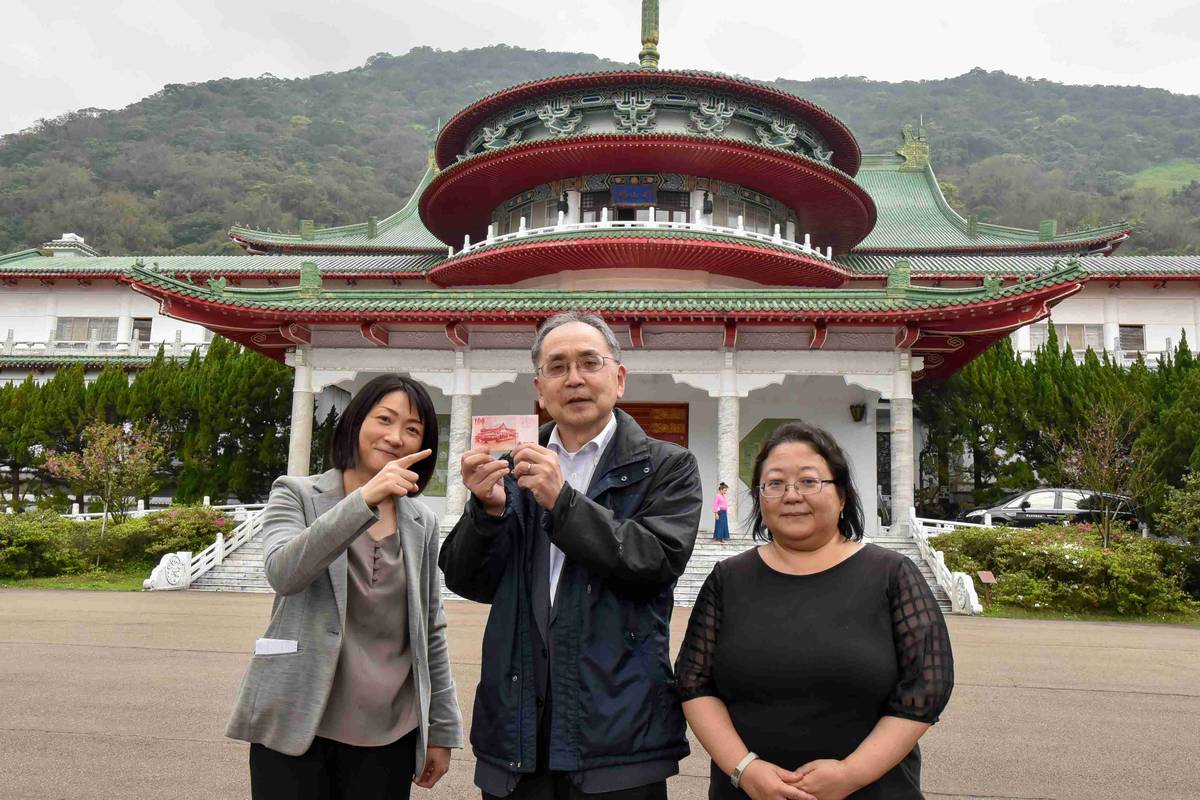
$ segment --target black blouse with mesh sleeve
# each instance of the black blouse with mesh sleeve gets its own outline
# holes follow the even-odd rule
[[[947,627],[937,603],[915,563],[897,553],[868,543],[848,559],[821,573],[799,576],[780,573],[767,566],[755,548],[717,564],[700,591],[676,663],[677,686],[682,700],[714,695],[726,704],[735,728],[748,747],[766,760],[790,770],[817,758],[845,758],[857,748],[884,715],[934,724],[947,703],[953,686],[953,660]],[[850,796],[856,800],[871,798],[920,798],[920,749],[916,749],[877,782]],[[713,764],[709,798],[745,798]]]

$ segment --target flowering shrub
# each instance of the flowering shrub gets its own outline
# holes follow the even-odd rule
[[[237,525],[231,517],[203,506],[180,506],[138,518],[130,518],[118,523],[109,522],[101,539],[101,520],[73,521],[47,510],[0,516],[0,578],[45,577],[83,572],[98,561],[101,567],[117,569],[143,567],[148,571],[165,553],[183,551],[198,553],[212,544],[218,532],[229,533]]]
[[[1131,533],[1113,531],[1107,549],[1101,545],[1101,536],[1094,526],[1047,525],[1028,530],[1001,527],[990,529],[960,529],[932,538],[930,544],[945,553],[947,568],[969,574],[977,580],[977,589],[984,594],[976,575],[979,570],[991,570],[998,581],[992,590],[993,601],[1028,608],[1040,608],[1067,611],[1100,611],[1121,615],[1145,615],[1183,611],[1200,606],[1186,593],[1181,560],[1164,561],[1160,544]]]
[[[88,565],[79,548],[81,541],[73,523],[52,511],[39,510],[22,514],[0,515],[0,577],[7,578],[47,577],[84,571]]]

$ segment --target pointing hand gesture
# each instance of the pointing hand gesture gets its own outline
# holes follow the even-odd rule
[[[371,506],[376,506],[391,496],[404,496],[417,492],[418,475],[408,467],[432,455],[432,450],[426,449],[391,461],[364,485],[361,490],[365,501]]]

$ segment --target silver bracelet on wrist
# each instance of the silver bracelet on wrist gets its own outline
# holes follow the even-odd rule
[[[731,773],[731,782],[734,788],[739,788],[740,780],[743,773],[746,768],[750,763],[758,758],[757,754],[751,751],[745,755]]]

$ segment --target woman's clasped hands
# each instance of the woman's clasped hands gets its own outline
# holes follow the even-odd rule
[[[739,787],[754,800],[842,800],[862,785],[852,774],[845,762],[833,759],[823,759],[810,762],[793,771],[785,769],[762,759],[756,759],[746,767],[741,777]]]

